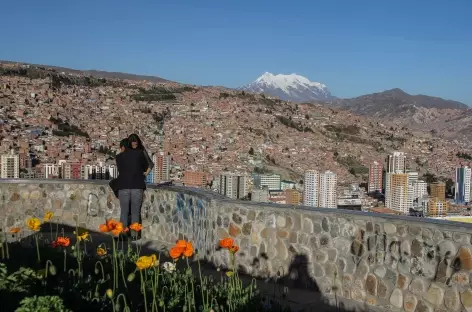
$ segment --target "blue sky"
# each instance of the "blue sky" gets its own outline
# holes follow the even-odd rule
[[[351,97],[398,87],[410,93],[439,96],[472,104],[472,0],[394,0],[325,0],[283,1],[247,0],[229,1],[130,0],[70,1],[48,0],[42,1],[2,0],[0,15],[1,34],[0,59],[62,66],[81,69],[96,69],[153,75],[186,83],[235,87],[253,81],[264,72],[301,74],[313,81],[324,82],[335,96]]]

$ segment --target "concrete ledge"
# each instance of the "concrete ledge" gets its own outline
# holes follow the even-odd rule
[[[338,298],[340,302],[355,302],[369,310],[406,311],[441,311],[446,307],[448,311],[472,311],[472,288],[469,281],[472,273],[472,224],[430,219],[333,209],[288,206],[231,200],[209,191],[182,187],[150,185],[145,193],[142,209],[143,239],[169,245],[182,238],[192,241],[200,257],[222,268],[229,267],[232,260],[228,251],[217,247],[220,239],[231,237],[240,248],[236,260],[240,270],[248,275],[265,278],[283,279],[284,285],[293,288],[299,285],[318,291],[327,299]],[[0,226],[7,230],[12,226],[24,227],[25,218],[29,216],[41,217],[49,210],[55,213],[55,222],[73,225],[78,222],[80,226],[95,230],[108,218],[119,218],[120,208],[106,181],[58,180],[0,180]]]

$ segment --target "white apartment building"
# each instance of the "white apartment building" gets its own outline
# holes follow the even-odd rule
[[[2,154],[1,157],[1,178],[3,179],[12,178],[16,179],[19,178],[19,166],[19,155],[14,152],[14,150],[9,150],[11,151],[7,154]]]
[[[410,171],[405,172],[407,173],[408,177],[408,183],[410,184],[414,184],[417,180],[418,182],[419,177],[419,173],[418,172]]]
[[[314,207],[318,207],[318,201],[319,179],[319,175],[318,171],[314,170],[309,170],[305,172],[304,183],[304,204],[305,206]]]
[[[425,181],[421,180],[418,180],[412,184],[413,186],[413,200],[420,199],[428,195],[427,188],[427,184]]]
[[[471,196],[471,189],[472,169],[466,166],[464,167],[456,168],[455,195],[455,200],[456,204],[464,204],[470,202]]]
[[[59,178],[60,173],[59,173],[61,170],[61,166],[57,164],[46,164],[48,163],[41,165],[43,166],[44,178],[47,179],[55,178]]]
[[[82,166],[82,179],[106,179],[106,178],[112,179],[117,177],[118,175],[118,171],[116,165],[98,164],[88,164]],[[107,173],[107,171],[109,175],[107,178]]]
[[[245,174],[235,173],[229,172],[225,172],[220,174],[219,180],[219,193],[230,198],[235,199],[241,199],[245,197],[249,194],[249,190],[248,185],[249,176]]]
[[[320,175],[319,190],[319,207],[326,208],[337,208],[337,194],[336,190],[337,184],[337,179],[336,174],[330,171],[326,171]]]
[[[387,172],[385,176],[385,207],[391,209],[392,205],[392,190],[391,192],[392,186],[392,179],[393,173],[389,173]]]
[[[387,172],[389,173],[393,173],[400,172],[404,173],[406,169],[406,157],[404,153],[402,152],[394,152],[393,155],[389,155],[388,160]]]
[[[274,174],[268,175],[270,174],[261,174],[263,175],[259,175],[260,181],[260,186],[261,188],[266,187],[270,190],[280,190],[281,188],[281,179],[280,175]]]

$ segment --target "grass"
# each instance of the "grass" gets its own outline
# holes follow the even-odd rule
[[[179,240],[174,247],[161,253],[146,251],[138,245],[133,244],[126,238],[128,233],[138,234],[142,229],[141,224],[134,224],[129,228],[123,228],[121,223],[111,220],[100,226],[101,237],[106,239],[102,242],[93,242],[93,237],[86,230],[76,227],[72,237],[67,236],[56,226],[50,224],[49,231],[44,230],[43,220],[32,218],[26,221],[26,227],[34,233],[23,238],[24,229],[17,228],[4,229],[1,246],[0,279],[0,300],[3,311],[117,311],[143,311],[147,312],[170,311],[201,311],[205,312],[228,311],[290,311],[274,303],[268,306],[254,281],[244,286],[236,269],[237,265],[235,255],[239,249],[232,239],[228,238],[216,243],[230,258],[231,266],[221,270],[220,279],[202,274],[197,252],[190,241]],[[46,213],[45,218],[50,223],[53,219],[53,213]],[[197,262],[197,269],[191,266],[191,262]]]

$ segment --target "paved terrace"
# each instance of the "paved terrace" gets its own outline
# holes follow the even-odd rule
[[[302,307],[321,300],[333,305],[337,300],[346,310],[369,311],[402,311],[413,312],[472,311],[472,224],[331,209],[318,209],[230,200],[214,193],[192,188],[150,186],[146,192],[142,211],[144,244],[158,249],[173,244],[179,238],[186,238],[192,241],[203,259],[218,267],[228,267],[229,257],[217,248],[218,240],[229,236],[234,238],[241,247],[237,260],[240,270],[248,275],[264,279],[286,280],[283,288],[289,289],[287,300]],[[23,226],[25,218],[33,215],[42,217],[47,210],[52,210],[62,224],[74,226],[77,218],[80,226],[94,230],[107,218],[119,218],[119,204],[106,182],[81,180],[0,180],[0,227]],[[316,304],[310,311],[321,311]]]

